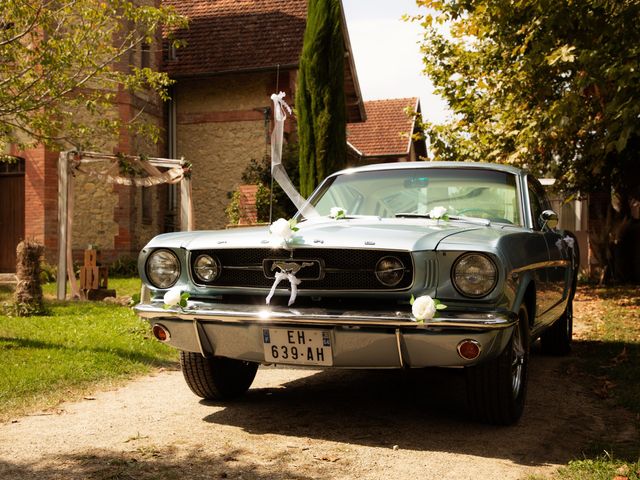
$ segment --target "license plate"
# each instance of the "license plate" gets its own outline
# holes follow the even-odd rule
[[[305,329],[293,329],[265,328],[263,332],[263,342],[265,361],[271,363],[328,366],[333,364],[331,340],[329,331]]]

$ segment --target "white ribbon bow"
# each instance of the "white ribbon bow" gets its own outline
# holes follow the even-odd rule
[[[294,303],[297,296],[297,286],[302,282],[292,273],[290,273],[283,271],[275,273],[275,279],[269,294],[266,299],[266,304],[268,305],[275,292],[276,288],[281,281],[285,279],[288,279],[291,285],[291,294],[288,302],[288,306],[290,306]]]
[[[274,116],[274,126],[271,137],[271,171],[273,179],[277,182],[298,210],[307,218],[318,215],[314,207],[310,205],[306,199],[300,195],[291,181],[282,163],[282,154],[284,130],[284,123],[286,118],[286,112],[291,113],[291,110],[284,100],[285,92],[270,95],[273,102]]]

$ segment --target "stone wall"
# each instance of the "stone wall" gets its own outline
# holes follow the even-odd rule
[[[230,200],[229,195],[241,182],[241,175],[251,160],[263,158],[269,147],[271,121],[265,126],[265,110],[271,106],[270,95],[276,91],[275,75],[271,73],[227,75],[205,79],[181,80],[175,85],[177,112],[177,154],[193,163],[193,175],[192,179],[195,229],[213,229],[222,228],[228,223],[224,211]],[[281,74],[281,79],[288,76]],[[291,100],[289,94],[286,99]]]

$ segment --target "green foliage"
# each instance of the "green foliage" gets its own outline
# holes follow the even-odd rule
[[[270,193],[271,177],[271,159],[267,155],[260,160],[252,159],[241,175],[243,184],[258,185],[258,190],[256,196],[256,204],[259,223],[268,223],[270,219],[270,207],[271,197]],[[298,211],[278,184],[273,182],[273,219],[282,218],[290,218]],[[282,157],[282,163],[293,184],[297,185],[299,181],[298,158],[298,143],[284,143]],[[240,192],[236,190],[231,195],[231,200],[225,211],[230,224],[238,224],[240,217]]]
[[[163,99],[167,99],[166,88],[171,82],[166,74],[128,64],[130,56],[145,44],[152,44],[162,26],[170,30],[186,24],[186,20],[167,7],[138,6],[131,0],[74,0],[63,2],[12,0],[3,0],[0,18],[0,148],[3,152],[7,143],[15,143],[22,147],[41,142],[52,144],[70,143],[77,146],[91,146],[91,139],[99,135],[115,137],[123,126],[135,132],[156,137],[159,132],[141,121],[123,125],[107,113],[112,110],[119,84],[126,90],[135,91],[150,88]]]
[[[298,83],[296,93],[296,109],[300,150],[300,193],[307,198],[322,179],[331,173],[344,167],[346,160],[346,108],[344,88],[344,44],[342,28],[341,6],[339,0],[309,0],[307,22],[298,75]]]
[[[626,480],[640,480],[640,461],[630,462],[618,459],[607,453],[596,459],[587,459],[571,461],[567,466],[561,467],[553,478],[559,480],[609,480],[613,479]]]
[[[41,281],[44,285],[44,283],[55,282],[57,278],[57,265],[52,265],[44,261],[40,262],[40,275]]]
[[[125,278],[134,277],[138,277],[137,259],[133,257],[128,256],[119,256],[116,260],[109,264],[109,277],[120,277]]]
[[[431,0],[417,0],[430,13],[414,18],[426,28],[423,46],[425,69],[440,95],[446,99],[455,114],[453,120],[442,126],[426,124],[425,129],[431,140],[431,151],[437,160],[491,161],[523,166],[539,176],[557,178],[556,187],[566,195],[604,192],[616,197],[615,211],[610,211],[611,222],[601,230],[613,233],[610,244],[619,242],[624,232],[614,226],[630,217],[630,206],[634,199],[640,199],[640,171],[637,154],[640,141],[640,2],[609,0],[535,0],[526,2]],[[594,252],[603,263],[614,255],[603,250]]]
[[[265,223],[269,222],[270,202],[270,190],[262,184],[258,184],[258,189],[256,195],[257,223]],[[231,200],[225,210],[229,223],[233,225],[239,224],[242,215],[240,203],[240,191],[236,190],[232,194]]]
[[[11,416],[54,406],[60,401],[78,398],[97,384],[110,384],[128,379],[132,376],[147,373],[157,367],[175,365],[176,355],[174,350],[154,340],[147,323],[139,319],[130,308],[99,302],[57,302],[49,300],[46,304],[48,311],[47,315],[24,318],[13,318],[0,315],[0,386],[0,422]],[[140,288],[140,280],[113,280],[111,285],[121,294],[131,294]],[[52,295],[55,290],[55,283],[44,286],[45,294]]]

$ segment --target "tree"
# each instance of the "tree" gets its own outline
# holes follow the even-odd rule
[[[299,169],[300,177],[300,193],[307,198],[322,179],[331,173],[344,167],[346,163],[346,106],[344,88],[344,46],[341,7],[339,0],[308,0],[307,22],[299,68],[295,107],[297,116],[300,157]]]
[[[431,77],[438,93],[446,99],[455,114],[453,120],[442,126],[424,125],[432,141],[431,151],[439,159],[492,161],[523,166],[538,175],[556,177],[556,186],[567,196],[605,192],[607,201],[604,227],[591,237],[595,255],[614,280],[624,274],[615,267],[616,248],[630,223],[631,203],[640,199],[640,166],[638,162],[640,139],[640,3],[636,0],[480,0],[472,1],[436,0],[416,0],[428,9],[426,14],[413,18],[425,27],[423,50],[426,73]]]
[[[5,151],[7,144],[14,143],[23,147],[37,143],[60,144],[68,142],[75,146],[90,145],[92,137],[108,134],[115,135],[123,125],[110,114],[119,87],[133,91],[149,88],[164,98],[170,81],[167,75],[145,68],[129,65],[128,55],[137,49],[148,49],[155,44],[161,27],[169,28],[184,25],[187,21],[169,8],[142,6],[127,0],[30,0],[3,0],[0,15],[0,151]],[[152,133],[145,124],[133,122],[129,127]]]

